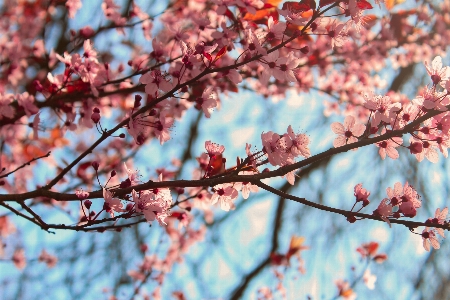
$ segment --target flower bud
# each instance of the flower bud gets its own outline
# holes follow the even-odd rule
[[[99,163],[97,161],[93,161],[95,162],[91,162],[93,163],[91,164],[93,168],[97,171],[99,167]]]
[[[91,209],[90,208],[92,204],[92,201],[88,200],[86,200],[84,201],[84,205],[87,209]]]
[[[93,114],[91,116],[91,120],[95,123],[97,124],[99,122],[100,118],[100,111],[96,106],[93,110]]]

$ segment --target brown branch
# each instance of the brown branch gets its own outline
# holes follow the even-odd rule
[[[4,178],[7,177],[20,169],[24,168],[25,166],[29,165],[33,162],[38,160],[42,158],[49,157],[51,153],[51,151],[50,150],[47,154],[34,158],[29,161],[18,167],[14,170],[0,176],[0,178]]]

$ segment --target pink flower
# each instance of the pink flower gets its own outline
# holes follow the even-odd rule
[[[388,204],[389,200],[390,199],[384,198],[380,203],[378,207],[373,213],[374,216],[378,216],[384,221],[388,223],[391,228],[390,220],[389,222],[388,216],[389,218],[392,214],[392,205]]]
[[[238,191],[234,188],[233,188],[231,184],[219,184],[214,187],[214,193],[211,198],[211,204],[215,205],[215,203],[219,202],[220,204],[221,209],[225,211],[229,211],[230,209],[234,209],[234,205],[233,200],[235,200],[238,196]]]
[[[271,76],[273,76],[278,80],[282,82],[296,82],[297,80],[293,71],[299,65],[299,60],[294,55],[292,51],[285,57],[279,57],[279,52],[277,49],[266,56],[265,55],[262,59],[266,66],[261,74],[260,79],[263,84],[267,84]]]
[[[160,113],[160,115],[159,120],[155,122],[154,129],[155,136],[160,140],[160,144],[163,145],[165,141],[166,143],[170,138],[169,128],[173,125],[174,121],[172,117],[167,117],[165,116],[169,113],[166,111],[164,111]]]
[[[333,19],[330,24],[327,25],[326,28],[328,35],[331,39],[331,45],[333,49],[335,46],[339,47],[343,46],[346,40],[347,40],[347,36],[345,30],[344,31],[345,23],[340,23],[340,24],[335,20],[337,19]]]
[[[27,116],[30,116],[35,114],[39,112],[39,110],[34,103],[36,101],[35,100],[34,96],[29,94],[28,92],[25,92],[21,94],[16,95],[19,105],[23,107]]]
[[[225,148],[223,145],[220,145],[216,143],[214,143],[210,141],[206,141],[205,144],[205,148],[210,158],[216,156],[216,155],[220,155],[224,152]]]
[[[354,116],[347,116],[345,119],[343,124],[339,123],[340,122],[335,122],[331,124],[331,128],[334,133],[338,134],[333,143],[334,147],[340,147],[351,143],[358,142],[357,137],[360,137],[364,132],[366,128],[364,124],[356,124]]]
[[[390,123],[390,114],[401,109],[400,103],[392,103],[390,96],[384,96],[378,95],[376,96],[372,93],[363,93],[363,97],[365,98],[364,106],[370,110],[374,113],[371,124],[375,127],[379,125],[382,121],[386,123]]]
[[[387,194],[390,200],[392,205],[395,206],[400,205],[398,204],[402,202],[406,202],[410,201],[413,202],[414,207],[417,208],[421,207],[421,201],[419,200],[420,196],[418,195],[416,190],[410,185],[406,182],[404,187],[402,187],[402,183],[398,182],[394,184],[394,189],[393,189],[389,187],[386,189]]]
[[[244,199],[248,199],[250,192],[256,193],[257,191],[258,193],[258,186],[254,185],[249,182],[239,182],[235,183],[234,187],[236,190],[240,190]],[[249,171],[248,171],[243,171],[238,174],[240,175],[252,175],[256,173]]]
[[[386,155],[392,159],[397,159],[399,156],[398,152],[395,148],[400,146],[403,142],[403,139],[400,137],[394,137],[392,138],[375,144],[378,148],[379,146],[379,154],[383,160],[386,158]]]
[[[268,32],[266,36],[267,40],[270,41],[277,39],[279,40],[282,39],[284,32],[286,28],[286,23],[282,22],[276,22],[274,21],[272,16],[270,16],[268,20]]]
[[[274,166],[282,166],[289,163],[290,157],[286,151],[285,152],[286,146],[286,138],[283,138],[279,135],[270,131],[266,133],[262,133],[261,138],[262,139],[263,151],[267,154],[269,162]]]
[[[291,125],[289,125],[287,131],[287,133],[292,142],[292,144],[290,148],[291,153],[296,157],[300,155],[306,158],[310,157],[311,156],[310,151],[308,147],[308,145],[310,142],[309,137],[305,134],[300,134],[296,135],[293,130]]]
[[[132,189],[132,196],[135,203],[135,208],[136,212],[143,213],[147,221],[151,222],[155,220],[158,214],[164,212],[159,202],[155,201],[152,197],[152,194],[148,191],[142,191],[139,193]]]
[[[425,62],[425,66],[429,75],[430,75],[432,81],[434,85],[436,85],[440,83],[449,79],[450,75],[450,68],[446,66],[447,67],[442,67],[442,59],[440,56],[436,56],[432,62],[430,66],[426,60]]]
[[[362,183],[358,183],[354,188],[354,195],[356,198],[356,200],[357,202],[362,201],[364,206],[368,205],[370,201],[369,202],[368,198],[370,195],[370,191],[369,193],[366,189],[362,188]]]
[[[123,205],[120,199],[116,198],[113,198],[112,194],[109,190],[103,189],[103,196],[105,200],[104,208],[106,212],[108,212],[113,219],[114,215],[114,212],[125,212],[124,208],[123,210]]]
[[[250,52],[250,54],[255,55],[259,54],[263,55],[267,55],[267,50],[262,47],[258,36],[250,29],[246,29],[245,31],[246,41],[245,45],[246,50]]]
[[[153,71],[145,73],[140,77],[139,82],[146,85],[145,88],[145,92],[153,97],[157,97],[158,95],[158,91],[160,90],[164,92],[166,92],[172,89],[173,87],[170,81],[169,81],[163,76],[159,70],[153,70]]]
[[[430,218],[424,223],[435,224],[443,224],[445,223],[448,212],[448,208],[446,206],[442,211],[438,208],[436,209],[434,218]],[[437,232],[437,233],[443,237],[445,237],[444,230],[441,228],[434,228]]]
[[[201,108],[207,118],[210,118],[213,108],[217,107],[217,102],[215,94],[213,90],[213,86],[206,88],[202,94],[202,97],[197,98],[196,101],[196,108],[199,109]]]
[[[435,230],[430,228],[426,227],[423,231],[421,235],[423,239],[423,246],[426,251],[430,251],[430,244],[434,249],[438,249],[440,248],[440,244],[436,237],[436,235]]]
[[[77,190],[76,189],[75,193],[78,199],[83,200],[87,199],[89,195],[89,193],[81,189]]]
[[[140,182],[139,177],[139,170],[133,170],[128,168],[125,162],[124,163],[124,168],[128,176],[128,179],[130,183],[130,186],[134,186],[139,184]]]

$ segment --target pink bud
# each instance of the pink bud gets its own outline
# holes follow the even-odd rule
[[[95,32],[90,26],[86,26],[84,27],[79,30],[80,36],[81,36],[86,39],[90,38],[91,37],[95,34]]]

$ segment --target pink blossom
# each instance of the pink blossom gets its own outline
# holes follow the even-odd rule
[[[434,218],[430,218],[424,223],[435,224],[445,224],[448,212],[448,208],[446,206],[442,211],[438,208],[436,209]],[[445,237],[444,230],[445,229],[439,228],[434,228],[434,231],[435,229],[437,233],[443,237]]]
[[[344,121],[344,123],[335,122],[331,124],[331,128],[334,133],[338,134],[333,143],[333,147],[339,147],[343,146],[347,144],[354,143],[358,141],[357,137],[360,137],[364,132],[366,128],[364,124],[356,124],[354,116],[347,116]]]
[[[225,150],[225,147],[216,143],[214,143],[210,141],[206,141],[205,144],[205,148],[209,156],[209,157],[213,157],[217,155],[221,155]]]
[[[132,190],[132,196],[135,203],[135,208],[136,212],[144,213],[144,216],[149,223],[155,220],[158,214],[163,212],[163,210],[160,203],[154,200],[151,193],[148,191],[142,191],[138,193],[134,190]]]
[[[423,246],[426,251],[430,251],[430,244],[434,249],[438,249],[440,248],[440,244],[436,236],[435,230],[431,228],[426,227],[423,231],[421,235],[423,240]]]
[[[116,198],[113,198],[113,196],[111,192],[105,189],[103,189],[103,196],[105,200],[105,204],[104,207],[105,211],[109,213],[111,217],[114,217],[114,213],[117,212],[125,212],[124,208],[123,210],[123,205],[120,199]]]
[[[346,40],[347,40],[347,36],[345,30],[344,31],[345,23],[338,23],[334,18],[326,27],[326,29],[328,33],[328,35],[331,39],[331,45],[333,49],[335,46],[339,47],[343,46]]]
[[[418,195],[416,190],[406,182],[404,188],[400,182],[398,182],[394,184],[394,189],[393,189],[389,187],[385,190],[390,200],[391,205],[393,206],[397,206],[401,204],[402,202],[406,202],[411,201],[414,208],[420,208],[421,206],[421,202],[419,199],[419,195]]]
[[[263,149],[264,153],[267,154],[269,162],[274,166],[281,166],[287,164],[291,158],[285,150],[286,148],[286,141],[285,143],[286,138],[283,138],[279,135],[270,131],[269,132],[261,134]]]
[[[139,184],[141,183],[139,177],[140,179],[139,170],[133,170],[128,168],[125,162],[123,163],[124,167],[124,168],[128,176],[128,180],[130,181],[130,186],[134,186]]]
[[[271,76],[273,76],[278,80],[282,82],[295,82],[296,78],[293,71],[299,65],[299,60],[293,54],[291,51],[286,57],[279,57],[279,52],[280,51],[276,50],[263,57],[262,60],[265,64],[265,68],[261,74],[260,79],[263,84],[267,84]]]
[[[395,148],[399,147],[403,143],[403,139],[400,137],[393,137],[391,139],[376,143],[376,146],[379,147],[379,154],[383,160],[386,158],[386,155],[392,159],[397,159],[399,156],[398,152]]]
[[[206,88],[202,94],[202,96],[196,99],[196,107],[202,109],[204,113],[207,118],[210,118],[213,108],[217,107],[218,104],[216,98],[215,94],[213,90],[213,86]]]
[[[160,144],[162,145],[170,139],[170,135],[169,128],[173,125],[174,121],[172,117],[167,117],[168,111],[164,111],[160,113],[160,115],[159,120],[155,122],[154,129],[155,136],[160,140]]]
[[[221,209],[225,211],[229,211],[230,209],[234,209],[234,205],[233,200],[235,200],[238,196],[238,191],[230,184],[219,184],[214,187],[214,193],[211,198],[211,204],[215,205],[218,201],[220,204]]]
[[[271,41],[275,39],[281,40],[283,36],[284,32],[286,28],[286,23],[282,22],[274,21],[272,16],[270,16],[268,20],[268,31],[266,36],[267,40]]]
[[[29,94],[28,92],[25,92],[21,94],[16,95],[19,105],[23,107],[27,116],[30,116],[35,114],[39,112],[39,110],[35,104],[34,105],[35,100],[34,96]]]
[[[362,201],[365,207],[369,202],[368,197],[370,196],[370,192],[369,192],[364,188],[362,188],[362,183],[358,183],[354,188],[354,195],[356,198],[356,200],[357,202]],[[366,204],[365,206],[364,204],[365,202]]]
[[[235,182],[234,188],[239,191],[241,191],[241,193],[244,199],[248,199],[250,192],[254,193],[258,192],[258,186],[254,185],[249,182],[237,182],[236,184]],[[240,174],[238,175],[252,175],[256,173],[249,171],[243,171],[238,173]]]
[[[145,92],[153,97],[157,97],[158,95],[158,91],[160,90],[164,92],[171,90],[173,86],[172,86],[171,82],[166,79],[161,73],[159,70],[153,70],[153,71],[145,73],[140,77],[139,82],[146,85],[145,88]]]
[[[250,29],[246,29],[245,32],[246,39],[245,46],[246,50],[247,50],[253,55],[261,54],[262,55],[267,55],[267,51],[261,45],[260,38]]]
[[[390,220],[389,222],[388,216],[389,218],[392,214],[392,205],[388,204],[389,200],[390,199],[384,198],[380,203],[378,207],[373,213],[374,216],[378,216],[384,221],[388,223],[391,228]]]
[[[430,66],[426,60],[425,62],[425,66],[428,73],[429,74],[434,85],[440,84],[441,82],[448,81],[450,76],[450,68],[446,66],[447,67],[442,67],[442,59],[440,56],[436,56],[432,62]]]
[[[78,199],[83,200],[87,199],[89,195],[89,193],[81,189],[77,190],[76,189],[75,193],[78,198]]]
[[[310,151],[308,147],[308,145],[310,142],[309,137],[305,134],[298,134],[296,135],[293,130],[291,125],[289,125],[287,131],[287,133],[292,142],[290,149],[291,153],[296,157],[300,155],[306,158],[310,157],[311,156]]]

